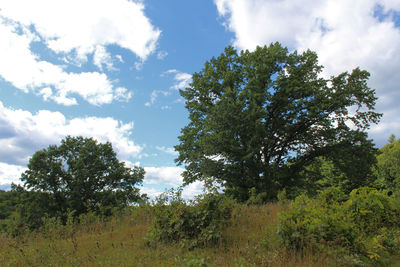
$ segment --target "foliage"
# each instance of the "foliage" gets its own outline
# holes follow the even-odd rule
[[[18,194],[16,192],[0,190],[0,232],[6,231],[7,225],[9,224],[10,218],[16,211],[17,202],[18,198]]]
[[[17,195],[15,192],[7,191],[0,190],[0,220],[6,219],[8,217],[13,213],[11,212],[15,212],[16,208],[17,200]]]
[[[247,201],[246,200],[246,204],[251,205],[260,205],[265,203],[266,202],[266,198],[268,197],[266,192],[264,192],[258,193],[255,187],[249,189],[249,197]]]
[[[216,244],[222,240],[222,233],[224,228],[229,225],[232,211],[232,202],[222,195],[217,193],[206,193],[197,197],[194,201],[188,202],[184,201],[181,197],[181,190],[173,190],[160,196],[157,200],[154,207],[154,220],[147,237],[150,243],[160,242],[169,243],[179,243],[181,246],[190,248],[197,247],[202,247]]]
[[[350,195],[346,195],[338,188],[329,188],[319,194],[316,199],[311,199],[304,195],[297,197],[290,209],[279,216],[278,232],[284,245],[290,248],[301,249],[310,246],[322,250],[332,247],[339,249],[344,253],[354,253],[362,256],[365,262],[370,260],[377,262],[384,256],[397,255],[400,251],[400,241],[396,234],[400,232],[400,227],[398,223],[400,219],[400,203],[387,195],[387,192],[380,192],[375,189],[364,187],[352,191]]]
[[[351,192],[349,200],[344,204],[345,211],[356,223],[359,232],[368,234],[371,233],[376,233],[377,230],[385,227],[389,228],[400,227],[399,223],[400,217],[400,211],[399,202],[393,198],[389,197],[386,192],[381,192],[372,188],[365,187],[356,189]]]
[[[145,236],[152,221],[154,209],[149,205],[128,206],[122,213],[115,214],[105,220],[93,214],[81,214],[88,217],[84,222],[75,220],[73,224],[59,225],[53,219],[46,222],[46,231],[30,232],[16,237],[0,234],[0,266],[140,266],[219,266],[223,267],[242,266],[368,266],[360,260],[359,256],[350,252],[346,254],[338,254],[336,249],[317,250],[310,248],[304,248],[300,250],[291,250],[280,245],[280,239],[276,232],[278,213],[286,209],[279,203],[270,203],[263,205],[234,205],[232,213],[232,223],[224,229],[226,242],[209,248],[181,248],[177,243],[160,243],[149,248],[146,244]],[[387,256],[378,251],[387,261],[385,266],[399,266],[399,261],[389,255],[394,254],[399,243],[400,233],[388,228],[378,233],[376,237],[376,243],[372,240],[366,245],[371,246],[371,258],[373,249],[383,243],[385,248],[391,248],[393,252],[388,252]],[[268,230],[268,249],[263,245],[267,228]],[[370,266],[377,266],[375,261]]]
[[[380,153],[377,157],[377,162],[376,173],[381,186],[398,194],[400,194],[400,139],[395,140],[397,139],[393,134],[389,139],[389,143],[380,149]]]
[[[374,185],[377,177],[374,173],[374,168],[377,161],[376,157],[377,151],[370,142],[364,142],[340,149],[325,156],[318,157],[312,160],[309,164],[304,166],[302,170],[298,174],[303,182],[302,187],[305,188],[309,195],[316,195],[318,191],[320,191],[330,187],[340,187],[345,193],[349,193],[353,190],[360,187]]]
[[[319,244],[336,244],[347,248],[352,246],[356,237],[353,227],[353,222],[342,211],[341,203],[333,199],[329,199],[329,205],[326,198],[322,197],[316,200],[311,199],[304,195],[297,197],[290,210],[280,215],[280,222],[278,228],[278,233],[286,247],[299,249],[308,245],[313,246],[319,246]]]
[[[345,159],[334,163],[346,174],[352,173],[356,180],[350,187],[354,188],[363,177],[363,172],[359,176],[353,167],[353,159],[357,167],[365,163],[360,156],[366,156],[369,160],[373,145],[364,131],[373,123],[377,123],[381,115],[373,111],[376,99],[374,90],[367,86],[368,72],[357,68],[350,73],[346,72],[327,79],[321,77],[322,66],[318,65],[317,56],[314,52],[308,51],[300,54],[296,52],[290,53],[278,43],[265,47],[257,47],[254,52],[244,51],[238,53],[233,47],[227,47],[222,55],[205,63],[204,67],[200,72],[193,74],[191,85],[180,93],[186,100],[190,123],[181,130],[180,143],[175,148],[179,153],[176,163],[185,165],[184,182],[189,183],[210,177],[222,183],[225,187],[227,192],[243,202],[249,198],[249,189],[256,188],[257,193],[267,192],[267,199],[275,199],[281,189],[305,185],[297,173],[314,159],[321,156],[333,158],[339,155]],[[355,112],[349,112],[347,108],[352,108]]]
[[[73,137],[67,136],[59,146],[53,145],[47,148],[36,152],[29,161],[28,170],[23,173],[21,179],[24,183],[24,187],[14,186],[13,190],[20,193],[18,209],[22,222],[27,224],[31,228],[36,228],[41,225],[43,216],[60,218],[65,223],[69,212],[73,212],[76,218],[90,210],[106,216],[110,215],[115,207],[121,208],[140,199],[139,190],[136,186],[141,183],[144,177],[144,169],[139,167],[129,168],[125,167],[124,163],[119,161],[110,143],[102,144],[91,138]]]

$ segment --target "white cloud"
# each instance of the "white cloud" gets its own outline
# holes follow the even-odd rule
[[[150,96],[150,101],[146,102],[145,105],[145,106],[149,107],[154,104],[159,96],[160,95],[167,96],[171,94],[170,92],[166,91],[159,90],[156,90],[152,91],[152,92]]]
[[[125,88],[121,87],[119,87],[115,89],[114,94],[114,99],[116,99],[118,101],[124,102],[128,102],[131,97],[132,97],[133,93],[129,91]]]
[[[61,112],[53,112],[46,110],[41,110],[34,114],[28,111],[11,109],[6,107],[0,102],[0,163],[22,166],[26,165],[29,159],[35,151],[45,148],[51,144],[58,144],[62,138],[68,135],[75,136],[79,136],[92,137],[103,143],[108,141],[112,143],[114,149],[121,160],[128,160],[133,157],[139,157],[143,147],[134,143],[130,138],[133,127],[133,123],[123,123],[112,118],[108,117],[103,118],[95,117],[90,117],[67,119]]]
[[[170,69],[166,71],[161,74],[160,76],[163,77],[169,74],[178,73],[179,71],[175,69]]]
[[[165,191],[158,189],[144,186],[140,188],[140,193],[142,193],[147,194],[147,195],[150,199],[154,199],[164,192]]]
[[[187,73],[179,72],[177,73],[176,73],[174,78],[175,82],[175,84],[170,88],[173,89],[178,90],[187,88],[191,82],[192,80],[192,75]]]
[[[144,182],[145,186],[140,190],[148,195],[153,198],[164,192],[168,188],[181,186],[183,182],[182,176],[181,175],[184,169],[180,167],[145,167],[146,172]],[[182,197],[186,199],[192,199],[196,195],[202,193],[203,187],[203,183],[198,181],[188,185],[183,188]],[[160,186],[165,186],[164,188],[160,188]]]
[[[59,65],[43,60],[31,50],[31,43],[39,42],[52,51],[67,64],[76,64],[80,66],[87,61],[89,55],[93,55],[93,64],[103,71],[104,65],[107,70],[114,70],[112,56],[107,50],[107,45],[116,45],[126,49],[138,56],[139,60],[138,66],[142,66],[147,57],[155,50],[160,31],[154,27],[144,13],[144,6],[141,2],[125,0],[88,0],[84,1],[72,0],[57,1],[41,0],[34,1],[24,0],[17,1],[11,0],[3,0],[0,4],[0,62],[0,76],[16,87],[26,92],[32,91],[43,97],[45,101],[51,100],[64,105],[76,105],[79,101],[72,95],[78,95],[93,105],[100,105],[110,103],[114,100],[126,101],[131,95],[126,89],[123,95],[121,89],[114,93],[114,85],[104,73],[92,72],[73,73],[65,71],[65,66]],[[116,55],[118,61],[123,62],[121,55]]]
[[[51,88],[47,87],[44,88],[39,91],[39,95],[42,95],[43,99],[46,101],[51,97],[53,93]]]
[[[16,165],[0,162],[0,186],[7,186],[11,184],[12,183],[20,183],[19,178],[21,177],[21,173],[23,173],[27,168],[23,166]]]
[[[161,73],[160,77],[172,76],[173,80],[173,84],[169,89],[177,90],[182,89],[186,89],[184,88],[188,87],[192,80],[192,75],[179,71],[175,69],[171,69]],[[153,90],[150,96],[150,100],[144,103],[145,106],[148,107],[152,106],[160,95],[166,96],[177,93],[177,92],[172,91]],[[172,109],[171,105],[162,105],[160,108],[163,110],[170,110]],[[174,103],[178,103],[175,100]]]
[[[315,1],[309,0],[285,0],[281,1],[265,0],[214,0],[220,15],[225,19],[224,23],[227,28],[235,34],[234,45],[240,49],[253,49],[258,45],[267,45],[272,42],[278,41],[292,49],[303,51],[308,48],[317,52],[321,66],[325,66],[325,75],[335,75],[344,71],[349,71],[358,66],[369,71],[371,75],[369,85],[377,90],[378,98],[377,111],[385,113],[381,123],[370,132],[371,136],[381,145],[385,143],[392,130],[397,132],[400,126],[398,105],[400,98],[398,87],[400,83],[400,77],[397,72],[400,67],[400,54],[397,49],[400,45],[400,28],[394,24],[394,17],[399,16],[400,8],[400,1],[382,0],[356,0],[352,1],[340,0]]]
[[[204,185],[200,182],[196,181],[196,182],[190,184],[184,187],[182,193],[182,197],[187,200],[190,199],[194,199],[195,196],[203,193]],[[154,199],[164,192],[170,188],[165,188],[161,189],[152,187],[144,186],[140,188],[141,192],[146,194],[151,198],[149,199]]]
[[[175,69],[170,69],[161,74],[162,77],[167,75],[174,74],[174,84],[169,88],[171,89],[178,90],[188,88],[192,80],[192,75],[188,73],[182,72]]]
[[[60,104],[67,105],[77,105],[77,99],[70,95],[78,95],[93,105],[98,105],[110,103],[115,99],[129,99],[129,92],[125,91],[124,97],[121,97],[121,90],[114,92],[114,86],[104,73],[93,72],[69,73],[64,71],[63,67],[39,59],[30,49],[30,44],[36,38],[30,35],[21,35],[16,33],[17,29],[14,25],[5,25],[1,17],[0,19],[0,35],[2,40],[8,40],[0,42],[0,74],[4,79],[25,92],[33,91],[47,100],[51,99]]]
[[[149,184],[161,184],[168,185],[174,187],[179,186],[183,183],[182,177],[181,175],[184,170],[183,168],[179,167],[145,167],[146,174],[145,176],[144,183]]]
[[[119,62],[124,63],[124,61],[121,55],[116,55],[115,57],[117,58]]]
[[[176,156],[179,154],[173,147],[157,146],[156,145],[156,149],[163,152],[171,155]]]
[[[1,15],[15,21],[17,21],[26,26],[33,25],[38,34],[42,37],[50,49],[58,53],[66,53],[75,52],[78,57],[84,60],[88,54],[93,52],[97,46],[106,46],[111,44],[115,44],[131,51],[144,60],[155,50],[160,31],[154,27],[144,13],[144,5],[139,1],[117,0],[66,0],[62,1],[42,0],[31,1],[29,0],[2,0],[1,7]]]
[[[113,66],[112,58],[110,54],[107,52],[105,47],[103,46],[101,46],[97,45],[93,57],[93,62],[102,72],[103,70],[103,65],[105,65],[108,70],[115,70],[115,68]],[[119,59],[122,60],[122,59],[123,58]]]
[[[193,199],[195,196],[200,194],[203,193],[203,189],[204,189],[203,183],[197,181],[190,184],[185,187],[182,193],[182,197],[185,199]]]

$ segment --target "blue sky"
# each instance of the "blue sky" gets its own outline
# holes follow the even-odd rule
[[[167,188],[180,185],[182,168],[173,163],[177,153],[172,149],[177,144],[180,131],[188,122],[187,115],[179,90],[188,86],[193,73],[199,71],[207,60],[220,54],[226,46],[232,45],[239,49],[250,49],[278,41],[291,50],[303,51],[309,48],[317,52],[321,64],[325,66],[323,75],[328,77],[359,66],[371,72],[370,87],[375,88],[378,96],[377,110],[385,114],[381,123],[371,127],[369,133],[379,147],[384,145],[390,134],[400,135],[399,99],[400,67],[400,2],[396,0],[330,0],[322,1],[300,0],[213,0],[181,1],[77,0],[1,0],[0,5],[0,188],[8,188],[11,182],[17,182],[30,157],[35,151],[57,143],[67,135],[91,136],[102,142],[111,141],[120,158],[130,166],[139,165],[145,168],[147,173],[142,190],[153,197]],[[190,197],[201,191],[201,185],[195,182],[185,190],[184,195]]]

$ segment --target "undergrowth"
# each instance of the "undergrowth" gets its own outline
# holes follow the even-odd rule
[[[344,195],[339,188],[330,188],[320,193],[314,200],[304,195],[298,196],[289,209],[279,216],[278,233],[284,246],[291,249],[300,250],[306,247],[310,247],[318,251],[330,251],[359,262],[346,262],[350,265],[387,266],[391,257],[400,255],[400,202],[389,196],[386,191],[381,192],[372,188],[363,187],[352,191],[349,195]]]
[[[15,236],[4,234],[0,235],[0,266],[190,266],[196,267],[225,266],[351,266],[399,266],[399,258],[398,203],[381,192],[370,189],[360,189],[349,195],[345,195],[333,189],[323,192],[316,200],[301,196],[292,202],[285,199],[279,202],[260,205],[236,204],[220,195],[206,194],[191,202],[183,201],[179,195],[174,194],[167,196],[155,203],[129,207],[123,211],[109,218],[100,218],[90,213],[85,215],[78,221],[71,220],[65,225],[56,220],[49,218],[44,218],[44,226],[40,231],[28,232]],[[164,223],[170,225],[171,229],[164,227]]]

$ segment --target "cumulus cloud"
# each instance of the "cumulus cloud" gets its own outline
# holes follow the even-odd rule
[[[390,133],[400,128],[400,122],[398,118],[398,102],[400,98],[398,87],[400,83],[400,77],[397,73],[400,66],[400,55],[397,51],[400,46],[400,29],[394,20],[399,17],[400,7],[399,1],[383,0],[357,0],[353,1],[339,0],[316,1],[306,0],[285,0],[281,1],[265,0],[214,0],[219,13],[224,19],[224,25],[235,34],[233,43],[237,48],[253,50],[257,45],[267,45],[272,42],[278,41],[292,49],[303,50],[310,49],[318,53],[320,63],[325,67],[324,75],[335,75],[344,71],[349,71],[358,66],[371,72],[370,86],[376,89],[379,100],[377,106],[377,110],[384,113],[384,117],[378,128],[374,127],[370,132],[371,136],[381,145],[385,142]]]
[[[4,163],[0,161],[0,189],[2,190],[6,189],[10,189],[11,182],[12,183],[19,183],[19,178],[21,177],[21,173],[23,173],[27,168],[22,166]]]
[[[45,148],[51,144],[58,144],[66,135],[92,137],[101,142],[111,142],[120,159],[127,160],[133,157],[139,157],[143,147],[134,143],[131,139],[131,135],[133,127],[133,123],[123,123],[112,118],[88,117],[68,119],[60,112],[54,112],[46,110],[41,110],[34,114],[28,111],[18,109],[16,110],[5,107],[0,101],[0,163],[18,166],[26,166],[29,159],[35,151]],[[6,176],[0,177],[0,180]]]
[[[42,60],[30,50],[31,42],[35,40],[34,35],[18,34],[16,26],[0,23],[0,35],[3,40],[8,40],[0,43],[0,75],[14,86],[26,92],[32,91],[42,96],[44,100],[52,100],[60,104],[67,105],[76,105],[78,100],[72,95],[78,95],[93,105],[99,105],[113,102],[116,94],[120,99],[121,91],[116,92],[112,83],[104,73],[94,72],[84,72],[78,73],[66,72],[62,66],[56,65]],[[125,90],[124,99],[130,99],[130,93]],[[0,22],[4,22],[1,17]]]
[[[146,193],[153,198],[164,192],[166,188],[161,188],[156,185],[163,185],[169,187],[168,188],[181,186],[183,182],[181,174],[185,170],[180,167],[145,167],[146,172],[144,182],[145,186],[142,188],[142,192]],[[182,195],[185,199],[189,199],[201,193],[204,187],[202,183],[198,181],[185,186]]]
[[[203,183],[197,181],[190,184],[185,187],[182,193],[182,197],[185,199],[193,199],[194,197],[195,196],[200,194],[203,193],[204,187]]]
[[[83,1],[77,0],[60,1],[42,0],[31,1],[27,0],[3,0],[1,4],[1,15],[26,26],[34,26],[37,32],[44,40],[49,48],[58,53],[66,53],[75,52],[77,56],[83,59],[95,50],[97,46],[103,46],[114,44],[131,51],[142,59],[146,59],[147,56],[155,50],[160,31],[154,27],[144,13],[144,6],[140,1],[118,0],[87,0]]]
[[[183,181],[181,175],[184,170],[183,168],[179,167],[145,167],[146,174],[144,182],[148,184],[163,184],[171,186],[177,186],[181,185]]]
[[[93,63],[101,72],[105,69],[114,70],[112,57],[106,47],[113,44],[126,49],[138,56],[141,65],[155,49],[161,31],[154,27],[144,13],[144,5],[140,2],[124,0],[51,1],[47,0],[29,1],[4,0],[0,4],[0,38],[7,41],[0,42],[0,76],[14,86],[26,92],[32,91],[37,94],[42,96],[45,101],[52,100],[63,105],[74,105],[78,103],[74,95],[80,96],[91,104],[98,105],[110,103],[114,100],[126,101],[131,95],[126,89],[123,96],[121,90],[115,92],[114,83],[103,73],[95,72],[82,72],[74,73],[65,71],[65,66],[44,60],[32,50],[32,44],[39,43],[48,49],[52,50],[58,57],[63,59],[63,63],[80,65],[86,62],[89,55],[92,55]],[[122,58],[119,54],[118,61],[123,62]]]

